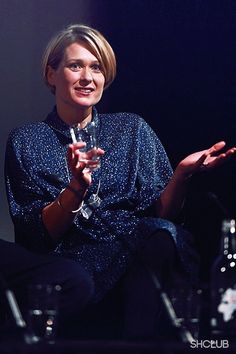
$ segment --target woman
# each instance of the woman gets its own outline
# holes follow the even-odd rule
[[[193,276],[195,261],[188,243],[189,235],[170,221],[176,217],[183,203],[188,178],[199,170],[212,168],[222,162],[235,152],[235,147],[224,153],[219,153],[226,143],[220,142],[208,149],[192,154],[179,163],[174,173],[161,143],[153,131],[142,118],[134,114],[125,113],[113,114],[98,114],[95,107],[101,98],[104,89],[108,87],[115,78],[116,70],[116,61],[112,48],[101,33],[87,26],[74,24],[68,27],[55,36],[49,43],[43,58],[44,80],[55,96],[56,106],[44,121],[27,125],[13,131],[9,137],[6,154],[6,183],[11,215],[14,223],[17,241],[26,247],[37,252],[51,251],[76,260],[93,276],[95,287],[94,302],[100,301],[121,277],[125,275],[126,331],[127,336],[138,336],[151,337],[154,333],[154,324],[158,306],[154,289],[150,279],[144,270],[142,262],[156,271],[164,287],[168,282],[171,274],[171,268],[181,264],[189,274]],[[83,141],[76,142],[72,128],[84,128],[91,120],[95,123],[99,144],[99,149],[93,149],[87,154],[80,151],[86,146]],[[143,287],[148,295],[143,299],[140,293]],[[97,202],[94,209],[94,197]]]

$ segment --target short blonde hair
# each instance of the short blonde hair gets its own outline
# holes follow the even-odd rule
[[[116,58],[113,50],[111,46],[108,42],[100,32],[88,26],[80,24],[72,24],[67,27],[63,30],[56,34],[49,42],[44,53],[42,60],[43,77],[46,84],[49,87],[53,94],[55,94],[55,87],[51,85],[48,81],[47,76],[48,68],[49,66],[56,70],[60,64],[64,56],[65,50],[70,44],[77,42],[81,42],[85,44],[88,49],[98,60],[101,66],[105,79],[105,83],[104,88],[107,88],[112,82],[115,78],[116,74]]]

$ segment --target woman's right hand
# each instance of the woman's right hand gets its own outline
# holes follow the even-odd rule
[[[86,153],[79,151],[86,145],[83,141],[68,145],[68,165],[73,177],[67,187],[61,191],[58,196],[54,201],[43,208],[42,214],[43,222],[48,232],[56,242],[60,237],[64,235],[71,226],[77,213],[81,207],[88,188],[92,181],[92,174],[91,169],[96,168],[99,163],[99,157],[103,155],[104,151],[101,149],[92,150]],[[83,161],[80,161],[82,157]]]
[[[99,159],[105,152],[100,148],[92,150],[86,153],[79,151],[87,145],[83,142],[77,142],[69,145],[68,150],[68,165],[74,178],[80,186],[81,188],[86,189],[88,188],[92,181],[92,171],[98,167],[100,162]],[[83,161],[80,161],[82,157]]]

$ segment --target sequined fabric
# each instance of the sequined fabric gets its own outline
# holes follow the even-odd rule
[[[192,273],[192,264],[191,249],[188,245],[188,235],[185,231],[168,221],[153,216],[152,205],[155,199],[159,197],[172,175],[172,169],[162,144],[150,126],[140,116],[129,113],[105,114],[98,114],[94,107],[93,118],[96,125],[100,147],[106,151],[101,160],[101,167],[93,173],[93,182],[86,196],[85,203],[92,193],[96,193],[100,179],[99,195],[102,200],[100,207],[96,209],[89,220],[85,220],[80,214],[76,217],[72,226],[57,245],[53,245],[42,223],[41,212],[45,205],[53,201],[68,183],[71,177],[68,169],[66,155],[67,147],[71,140],[69,128],[58,116],[55,108],[44,121],[29,124],[11,131],[7,144],[5,166],[7,192],[11,216],[15,227],[16,242],[36,252],[52,252],[78,261],[91,273],[95,282],[96,290],[94,301],[101,299],[105,294],[125,272],[137,249],[158,229],[165,229],[169,231],[175,240],[180,257],[188,271]]]

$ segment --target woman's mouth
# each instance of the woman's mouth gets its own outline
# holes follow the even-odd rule
[[[91,88],[82,88],[78,87],[74,89],[76,90],[74,91],[76,91],[81,94],[87,95],[93,92],[95,90]]]

